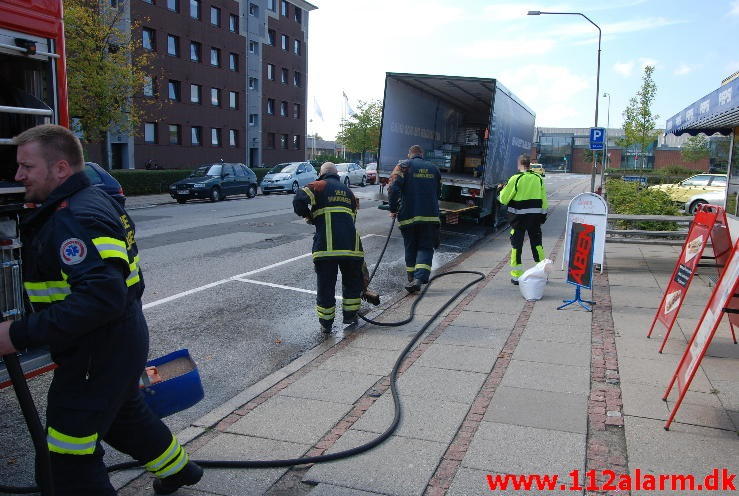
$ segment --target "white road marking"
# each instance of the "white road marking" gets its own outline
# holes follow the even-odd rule
[[[239,280],[248,276],[269,270],[291,262],[305,258],[310,257],[312,253],[302,255],[285,260],[257,269],[214,282],[157,300],[143,305],[144,310],[188,296],[226,283]],[[381,236],[376,234],[368,234],[360,237],[361,240],[372,236]],[[286,286],[285,289],[295,289]],[[258,281],[247,281],[252,282],[260,283]],[[275,284],[275,287],[280,286]]]
[[[300,288],[262,281],[250,279],[240,278],[234,278],[241,282],[254,284],[266,286],[280,289],[284,289],[293,291],[315,295],[317,294],[317,291]],[[337,300],[342,300],[342,297],[338,295],[334,295]]]

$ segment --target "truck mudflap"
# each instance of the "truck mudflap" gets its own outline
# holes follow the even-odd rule
[[[440,215],[443,222],[447,224],[458,224],[462,213],[468,213],[476,210],[479,208],[474,205],[468,205],[464,203],[445,201],[439,201]]]

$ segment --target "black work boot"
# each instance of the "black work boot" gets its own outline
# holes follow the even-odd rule
[[[203,469],[192,461],[188,461],[184,468],[177,473],[167,477],[159,479],[155,479],[153,483],[153,488],[156,494],[162,495],[174,493],[183,486],[190,486],[199,482],[203,475]]]
[[[326,334],[330,334],[332,331],[333,321],[327,321],[321,320],[320,324],[322,332]]]
[[[356,311],[351,313],[344,313],[343,319],[343,323],[347,325],[355,325],[358,323],[358,319]]]
[[[412,272],[407,272],[407,279],[409,283],[412,283],[414,279],[414,273]]]
[[[380,298],[379,294],[373,291],[367,289],[362,292],[360,296],[363,300],[375,306],[380,305]]]
[[[405,286],[405,288],[410,294],[417,293],[421,288],[422,283],[418,279],[414,279]]]

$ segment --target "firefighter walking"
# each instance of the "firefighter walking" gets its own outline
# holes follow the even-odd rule
[[[139,382],[148,356],[149,336],[141,305],[144,283],[131,219],[115,200],[91,184],[84,171],[82,147],[72,132],[60,126],[44,125],[27,130],[16,137],[18,169],[16,179],[26,187],[26,202],[39,203],[22,221],[24,288],[34,311],[13,322],[0,322],[0,356],[30,347],[48,346],[53,360],[57,364],[48,393],[47,420],[47,437],[54,487],[57,495],[115,495],[103,461],[102,441],[133,457],[155,475],[154,490],[159,494],[170,494],[182,486],[198,483],[204,471],[189,459],[188,455],[167,427],[147,406],[139,389]]]
[[[542,177],[537,173],[530,170],[530,160],[528,155],[520,155],[518,162],[519,172],[511,177],[499,194],[500,203],[507,206],[509,220],[511,228],[510,232],[511,250],[510,264],[511,283],[517,286],[519,277],[523,274],[521,255],[525,234],[528,233],[533,257],[535,262],[540,262],[546,257],[542,244],[542,238],[541,225],[546,221],[548,205],[545,185]]]
[[[406,271],[408,283],[405,287],[409,293],[419,292],[422,284],[428,283],[430,275],[434,249],[438,247],[440,222],[438,200],[442,175],[434,165],[423,159],[423,149],[417,145],[412,145],[408,153],[408,160],[398,164],[392,171],[388,193],[391,216],[396,217],[404,240]]]
[[[364,279],[362,269],[364,257],[361,241],[355,227],[355,220],[358,207],[358,201],[350,189],[341,182],[335,165],[328,161],[321,166],[319,179],[299,190],[293,201],[294,212],[316,226],[312,251],[315,271],[317,275],[317,300],[316,311],[322,331],[326,333],[331,332],[336,313],[335,288],[339,269],[342,275],[342,301],[343,323],[352,325],[357,323],[357,313],[361,304],[360,297],[364,287]]]

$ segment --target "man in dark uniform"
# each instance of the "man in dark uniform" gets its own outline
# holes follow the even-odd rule
[[[511,270],[511,283],[517,286],[519,277],[523,274],[521,255],[525,235],[528,231],[534,261],[538,263],[546,257],[542,244],[542,238],[541,225],[546,221],[548,204],[544,182],[539,174],[530,170],[530,159],[528,155],[520,155],[518,163],[519,172],[511,177],[499,194],[499,202],[507,207],[511,227],[510,238],[512,248],[510,260]]]
[[[441,175],[436,167],[423,159],[423,150],[419,145],[410,146],[408,156],[409,160],[399,163],[392,172],[388,191],[391,216],[396,217],[404,240],[407,281],[406,290],[411,293],[419,291],[422,284],[428,284],[434,249],[438,247],[440,222],[438,200],[441,184]]]
[[[115,495],[103,462],[102,440],[133,457],[155,475],[154,488],[158,494],[170,494],[182,486],[195,484],[202,476],[202,469],[191,461],[172,433],[144,402],[139,386],[148,353],[148,330],[140,304],[144,286],[136,243],[133,221],[116,201],[91,184],[84,172],[82,148],[74,134],[61,126],[43,125],[27,130],[16,137],[18,169],[16,179],[26,187],[26,201],[41,204],[22,220],[24,288],[34,311],[15,321],[0,322],[0,355],[27,348],[48,345],[54,362],[58,365],[48,392],[47,438],[56,495]]]
[[[330,334],[335,316],[335,288],[338,270],[342,271],[342,293],[343,323],[352,325],[357,323],[357,314],[361,303],[360,298],[364,285],[362,266],[364,262],[364,255],[360,238],[355,228],[355,219],[358,207],[358,201],[349,188],[340,181],[336,167],[333,163],[327,162],[321,166],[319,179],[309,184],[297,192],[293,201],[294,212],[316,226],[312,251],[315,269],[317,276],[317,314],[322,330]]]

